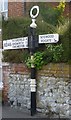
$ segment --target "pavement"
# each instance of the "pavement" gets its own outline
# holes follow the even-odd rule
[[[33,116],[31,116],[30,112],[31,111],[24,108],[24,109],[17,108],[19,107],[15,108],[13,106],[13,108],[10,106],[3,106],[2,109],[2,119],[7,118],[15,118],[13,119],[17,118],[21,119],[19,118],[28,118],[26,120],[29,118],[37,118],[39,119],[37,120],[41,120],[38,118],[43,118],[47,118],[47,116],[43,115],[40,113],[38,113]]]
[[[71,119],[66,118],[62,119],[58,118],[59,117],[56,118],[55,116],[55,118],[51,116],[50,119],[47,115],[43,115],[43,114],[38,112],[33,116],[31,116],[30,111],[30,110],[25,109],[27,108],[21,109],[17,107],[15,107],[17,108],[13,107],[6,105],[1,107],[0,105],[0,120],[71,120]]]

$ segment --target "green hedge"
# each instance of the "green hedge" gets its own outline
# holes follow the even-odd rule
[[[29,27],[31,23],[31,19],[27,17],[23,17],[25,18],[21,18],[9,19],[8,21],[4,21],[3,19],[2,24],[3,35],[2,36],[3,40],[10,39],[11,38],[15,38],[19,37],[28,36],[29,28]],[[42,34],[47,33],[45,34],[50,33],[54,33],[55,31],[55,27],[52,25],[45,23],[47,22],[42,21],[42,19],[37,19],[37,26],[36,33],[38,34]]]
[[[65,17],[63,15],[65,8],[66,3],[62,1],[61,0],[58,4],[58,6],[53,7],[48,4],[49,5],[46,4],[45,6],[45,3],[39,3],[40,9],[40,13],[44,21],[46,21],[46,22],[55,26],[59,25],[60,23],[64,23],[64,21]]]
[[[3,36],[2,34],[3,40],[6,39],[15,38],[25,36],[29,35],[28,34],[28,27],[30,24],[30,19],[25,17],[26,18],[20,18],[16,19],[18,18],[12,19],[8,19],[8,21],[4,21],[3,19],[2,24]]]
[[[31,19],[27,17],[23,18],[20,18],[16,19],[18,18],[12,19],[8,19],[8,21],[4,21],[3,19],[2,24],[2,31],[3,35],[2,33],[2,39],[5,40],[13,38],[24,37],[24,36],[28,36],[29,31],[29,27],[31,23]],[[18,63],[25,62],[26,57],[23,55],[25,55],[25,51],[26,51],[27,56],[29,56],[28,51],[29,50],[25,50],[22,52],[22,50],[6,50],[8,51],[4,51],[3,54],[3,61],[10,62],[17,62]],[[42,22],[42,19],[38,20],[40,19],[37,20],[37,25],[36,34],[52,33],[55,32],[55,27],[46,23],[47,22]]]
[[[57,44],[53,44],[53,46],[57,46],[52,48],[55,49],[55,53],[54,54],[57,52],[56,49],[56,48],[59,43],[59,46],[62,42],[62,48],[61,48],[62,50],[60,54],[62,55],[60,57],[61,61],[58,59],[60,58],[57,58],[57,56],[55,57],[59,60],[57,61],[56,62],[68,62],[71,58],[70,56],[69,58],[69,54],[71,57],[71,55],[69,47],[70,46],[71,46],[71,44],[69,45],[69,40],[69,36],[71,36],[71,33],[69,32],[71,28],[71,26],[70,28],[71,24],[68,23],[68,20],[63,22],[65,22],[62,26],[62,24],[58,27],[52,26],[54,25],[49,24],[44,21],[43,21],[41,17],[38,17],[37,22],[36,20],[37,24],[36,34],[40,35],[39,34],[59,33],[59,38],[60,36],[59,42]],[[3,40],[9,39],[11,38],[15,38],[19,37],[28,36],[29,28],[30,23],[31,25],[31,19],[27,17],[23,18],[15,19],[10,19],[7,21],[3,21],[2,26],[3,30],[3,34],[2,36]],[[23,49],[19,50],[8,50],[3,52],[3,61],[15,63],[22,63],[26,61],[29,55],[29,53],[28,49]],[[45,57],[44,56],[44,55],[42,56],[43,58],[42,60],[44,60],[44,58],[46,58],[46,59],[45,63],[47,64],[49,62],[54,62],[54,59],[52,59],[52,54],[49,54],[49,52],[48,50]],[[48,47],[49,43],[47,46],[47,48],[46,47],[45,45],[39,45],[39,50],[38,49],[37,52],[39,51],[41,54],[42,51],[46,52],[46,51]],[[60,53],[56,54],[58,55]],[[36,55],[38,55],[37,53]],[[47,55],[48,53],[49,55]],[[49,60],[48,58],[49,56]],[[42,63],[42,61],[40,62]],[[70,42],[71,43],[71,40]],[[59,50],[58,51],[59,53]]]
[[[62,55],[64,61],[69,61],[71,58],[71,39],[70,41],[71,35],[71,31],[70,33],[71,29],[71,24],[70,20],[66,20],[63,26],[62,23],[57,30],[58,34],[59,32],[60,38],[60,42],[62,43],[64,51],[63,53],[63,57]]]

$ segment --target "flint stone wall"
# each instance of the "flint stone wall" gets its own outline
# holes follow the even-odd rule
[[[37,111],[50,116],[53,116],[68,117],[70,116],[70,108],[71,104],[70,97],[70,81],[69,70],[69,66],[66,64],[50,64],[42,68],[42,70],[38,71],[37,74],[37,92],[36,96],[37,104]],[[10,102],[12,107],[18,107],[22,109],[26,107],[28,109],[30,109],[30,94],[31,96],[30,87],[30,72],[28,71],[25,72],[21,71],[22,72],[16,70],[16,73],[14,68],[13,70],[11,65],[11,72],[9,73],[8,80],[9,85],[8,94],[8,102]]]

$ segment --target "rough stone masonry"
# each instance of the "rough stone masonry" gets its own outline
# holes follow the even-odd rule
[[[42,70],[38,71],[37,78],[37,97],[36,95],[37,103],[37,111],[52,117],[60,117],[69,118],[71,114],[70,109],[71,103],[70,94],[71,82],[70,84],[69,74],[67,74],[68,70],[68,66],[63,64],[59,65],[60,64],[55,65],[51,64],[43,68]],[[30,78],[30,74],[27,73],[27,72],[23,74],[18,72],[16,73],[13,72],[9,74],[8,79],[9,88],[8,91],[8,102],[10,102],[12,107],[18,107],[22,109],[26,107],[28,109],[30,109]]]

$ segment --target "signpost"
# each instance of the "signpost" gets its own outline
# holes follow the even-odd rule
[[[57,43],[59,40],[59,35],[57,34],[49,34],[39,35],[38,39],[35,33],[35,30],[37,26],[35,22],[36,20],[35,18],[38,16],[39,12],[39,7],[37,6],[33,6],[30,12],[30,15],[32,19],[32,23],[30,24],[29,33],[28,37],[17,38],[8,40],[4,40],[3,43],[3,48],[4,50],[13,49],[17,49],[28,48],[30,50],[31,60],[32,61],[34,61],[34,58],[35,48],[38,47],[38,42],[39,44],[46,43]],[[31,62],[31,81],[30,85],[31,91],[31,115],[37,114],[36,113],[36,72],[35,65],[33,63],[35,62]],[[36,13],[34,16],[33,11],[35,9],[36,9]]]

